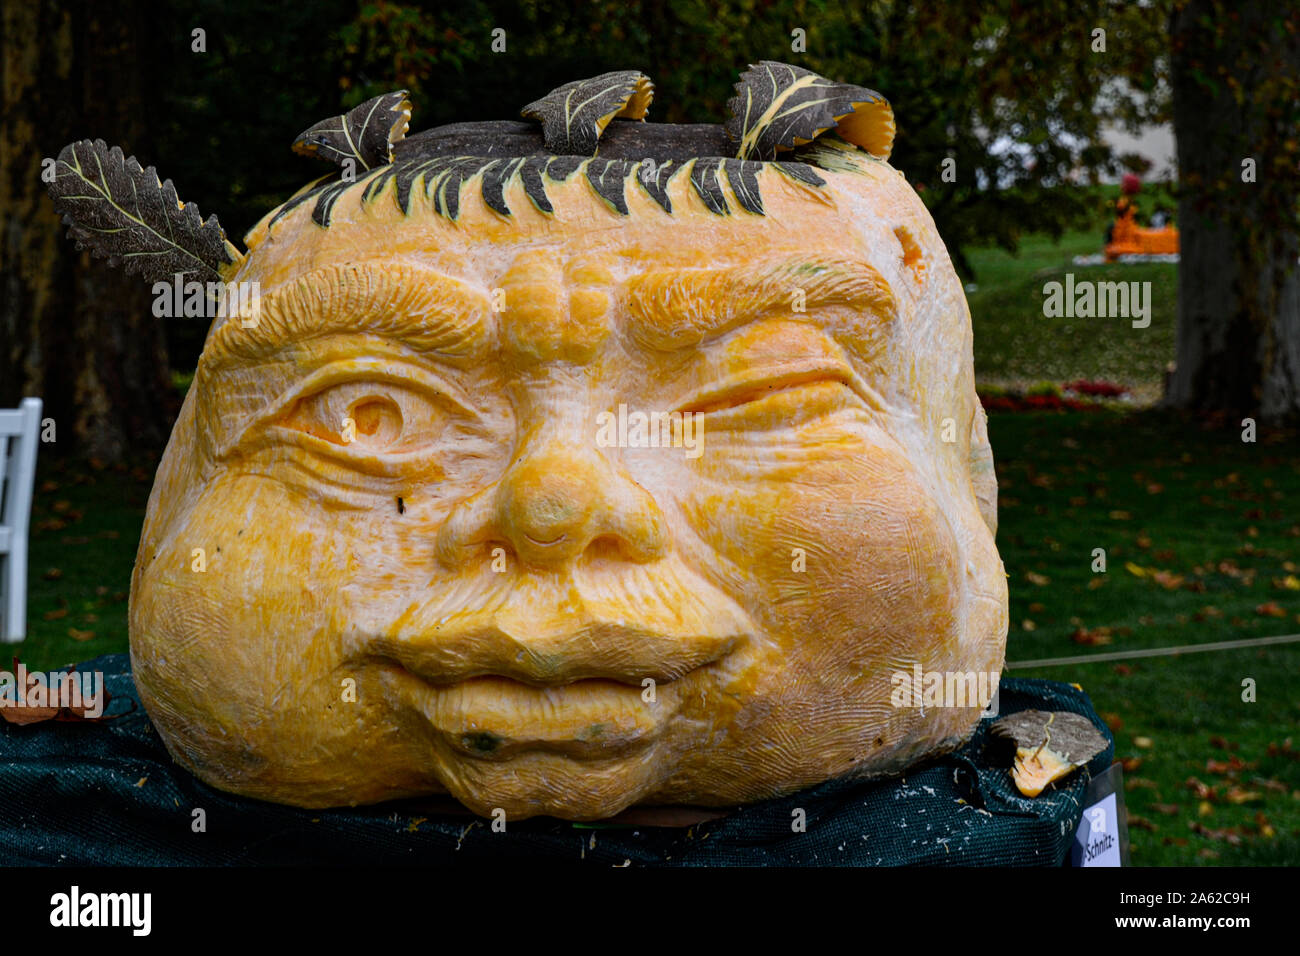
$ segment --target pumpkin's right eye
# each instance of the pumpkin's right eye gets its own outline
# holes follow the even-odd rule
[[[300,398],[274,423],[281,427],[295,430],[337,446],[345,446],[354,451],[375,453],[415,451],[438,440],[448,420],[447,412],[414,390],[388,382],[359,381],[337,384]]]

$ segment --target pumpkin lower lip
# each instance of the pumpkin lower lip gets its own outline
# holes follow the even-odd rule
[[[654,704],[643,700],[642,688],[602,679],[586,679],[559,686],[539,687],[501,676],[479,676],[450,685],[431,685],[423,681],[414,694],[416,704],[449,748],[462,756],[486,760],[502,760],[527,751],[548,751],[579,759],[607,758],[643,748],[658,738],[685,699],[678,686],[696,682],[688,679],[657,686]]]

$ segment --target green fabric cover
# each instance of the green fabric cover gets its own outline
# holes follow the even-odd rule
[[[573,824],[548,818],[508,823],[505,834],[493,832],[489,821],[412,801],[351,809],[303,810],[233,796],[206,786],[171,760],[136,696],[126,655],[109,655],[78,666],[77,671],[102,671],[112,699],[108,714],[131,712],[117,719],[91,723],[53,721],[20,727],[0,721],[0,863],[65,865],[434,864],[533,860],[608,865],[725,866],[1060,865],[1067,859],[1088,779],[1112,763],[1113,739],[1082,691],[1057,682],[1007,678],[1000,685],[1000,714],[1026,709],[1067,710],[1088,716],[1111,744],[1091,764],[1032,800],[1019,795],[1006,769],[989,767],[981,754],[991,720],[981,720],[973,739],[957,752],[913,769],[904,778],[873,782],[830,782],[781,799],[731,809],[724,817],[685,828]],[[192,832],[193,808],[206,810],[206,832]],[[792,832],[794,809],[806,811],[806,833]]]

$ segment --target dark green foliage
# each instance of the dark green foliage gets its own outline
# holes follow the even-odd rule
[[[1012,249],[1030,231],[1058,234],[1087,212],[1080,202],[1051,188],[1077,171],[1086,178],[1111,162],[1096,133],[1108,114],[1096,103],[1101,84],[1124,77],[1145,100],[1121,97],[1112,112],[1125,119],[1157,114],[1166,106],[1164,49],[1169,0],[1147,6],[1055,0],[1035,5],[1031,22],[1015,0],[959,0],[946,4],[858,3],[776,0],[761,7],[704,0],[629,0],[615,8],[584,3],[441,0],[435,4],[326,0],[318,3],[265,5],[239,0],[167,0],[156,13],[160,86],[156,113],[158,149],[148,158],[177,177],[200,207],[218,211],[231,236],[237,237],[314,175],[311,162],[284,149],[285,141],[314,118],[335,115],[396,87],[409,89],[422,129],[465,120],[515,119],[520,105],[572,79],[635,66],[656,80],[655,122],[721,122],[739,68],[768,59],[790,62],[835,80],[868,84],[891,101],[899,130],[891,162],[920,190],[960,270],[970,272],[963,249],[991,242]],[[172,324],[177,366],[192,364],[205,332],[196,325]],[[191,52],[188,36],[195,25],[207,28],[207,53]],[[1089,33],[1094,25],[1107,29],[1107,53],[1092,53]],[[1000,141],[1021,143],[1024,156],[988,153],[987,145]],[[806,30],[806,54],[792,51],[792,28]],[[949,157],[956,162],[956,181],[942,182],[940,165]],[[495,29],[505,30],[506,52],[491,50]],[[1011,191],[988,188],[999,181],[1019,187]]]

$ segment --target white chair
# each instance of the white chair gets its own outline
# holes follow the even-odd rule
[[[28,530],[34,483],[36,454],[43,403],[39,398],[27,397],[17,410],[0,410],[0,642],[15,643],[24,640],[26,629],[26,598]]]

